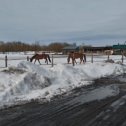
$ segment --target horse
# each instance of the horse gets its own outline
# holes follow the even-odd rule
[[[80,64],[81,64],[83,60],[83,63],[86,62],[86,54],[81,53],[77,52],[72,52],[70,53],[69,54],[67,59],[68,63],[70,62],[70,58],[71,58],[73,63],[75,62],[77,64],[76,60],[74,60],[80,58]]]
[[[48,63],[48,59],[50,63],[51,62],[50,57],[48,54],[36,54],[30,58],[30,62],[34,61],[32,60],[35,59],[34,63],[34,65],[37,59],[40,65],[41,65],[40,61],[38,60],[43,59],[45,59],[45,63],[49,64]]]

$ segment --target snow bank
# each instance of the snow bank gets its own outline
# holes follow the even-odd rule
[[[38,99],[51,100],[49,99],[56,95],[62,94],[82,85],[86,85],[91,84],[91,83],[94,79],[99,78],[104,76],[108,76],[114,74],[114,75],[121,74],[126,72],[126,67],[122,65],[117,64],[105,63],[92,63],[94,64],[89,63],[87,64],[74,66],[66,65],[59,64],[54,66],[53,68],[47,68],[43,66],[36,65],[32,63],[23,61],[18,64],[17,67],[9,68],[7,70],[0,72],[0,78],[1,76],[0,83],[0,107],[2,107],[5,105],[9,105],[18,104],[22,102],[27,102],[33,99]]]

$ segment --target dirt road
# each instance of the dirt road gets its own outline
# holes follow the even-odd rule
[[[23,105],[17,106],[11,108],[5,109],[0,111],[0,126],[126,126],[126,75],[122,75],[120,76],[108,77],[99,79],[95,81],[92,85],[80,88],[78,88],[72,91],[69,95],[67,94],[58,97],[53,99],[52,101],[48,103],[42,104],[38,102],[34,102]],[[115,88],[116,87],[119,92],[117,95],[109,97],[105,99],[99,100],[94,100],[89,102],[85,101],[89,98],[87,94],[89,94],[93,91],[102,87],[106,87],[107,86],[111,86],[111,88]]]

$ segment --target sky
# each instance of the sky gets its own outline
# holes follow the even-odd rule
[[[41,44],[48,44],[52,42],[67,42],[80,44],[93,45],[95,46],[108,45],[123,43],[126,41],[126,0],[0,0],[0,41],[21,41],[31,43],[38,42]]]

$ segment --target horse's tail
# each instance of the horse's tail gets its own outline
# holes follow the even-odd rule
[[[48,54],[48,59],[50,63],[51,61],[50,56]]]
[[[30,58],[30,62],[34,61],[32,60],[35,59],[35,57],[39,54],[36,54]]]
[[[84,54],[83,56],[84,58],[85,63],[86,61],[86,54]]]

